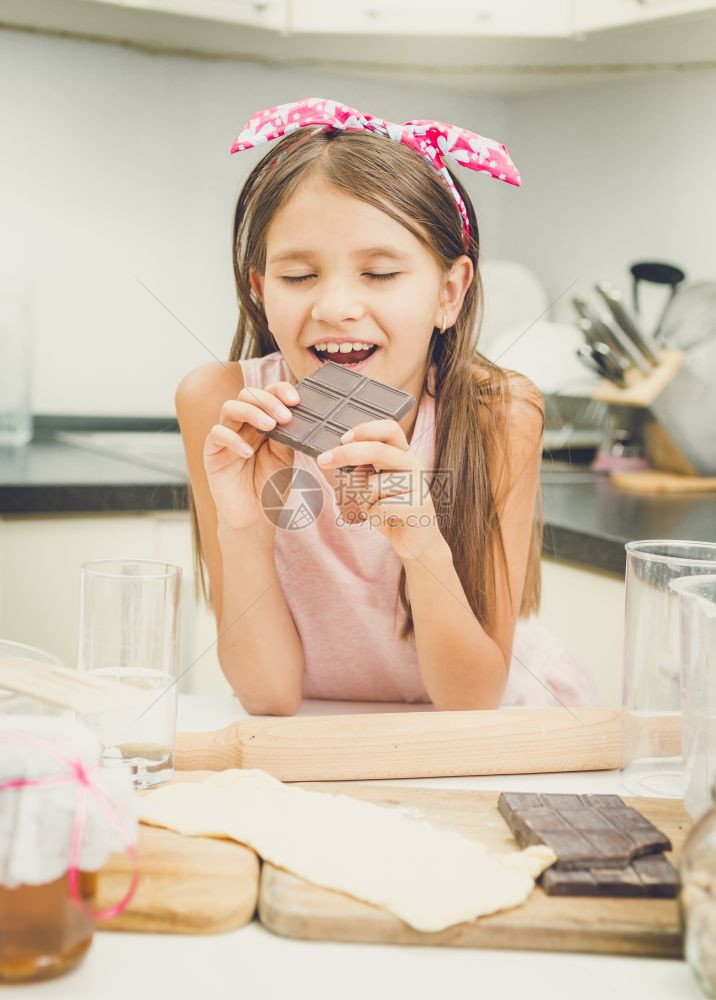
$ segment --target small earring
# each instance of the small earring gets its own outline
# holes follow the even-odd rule
[[[445,334],[447,326],[446,319],[446,315],[444,312],[442,315],[442,325],[440,331],[441,334]]]

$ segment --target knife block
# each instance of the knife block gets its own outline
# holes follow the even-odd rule
[[[698,371],[688,365],[684,352],[665,349],[659,352],[660,363],[646,376],[634,366],[625,373],[626,387],[620,388],[606,380],[602,380],[593,394],[593,399],[611,406],[638,408],[644,412],[642,438],[648,460],[654,469],[689,475],[716,476],[716,446],[713,429],[716,424],[716,357],[713,364],[701,364]]]
[[[626,388],[620,388],[608,380],[602,380],[593,394],[594,400],[613,405],[647,408],[654,402],[683,366],[685,354],[681,351],[673,350],[663,350],[659,352],[660,364],[652,369],[649,374],[645,376],[635,364],[624,373]]]

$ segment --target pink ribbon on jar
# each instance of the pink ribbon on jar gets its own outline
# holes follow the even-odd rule
[[[0,792],[4,790],[63,783],[69,781],[77,781],[80,785],[71,838],[69,872],[69,882],[70,896],[75,904],[90,913],[93,919],[102,920],[114,917],[124,910],[135,893],[139,880],[139,868],[136,848],[121,821],[121,811],[116,802],[102,789],[93,782],[91,775],[100,765],[96,763],[87,768],[82,759],[69,757],[60,751],[54,744],[26,731],[0,734],[0,743],[16,739],[30,743],[67,764],[71,770],[68,774],[53,775],[34,779],[12,779],[0,783]],[[133,868],[130,886],[123,898],[116,905],[100,910],[95,910],[85,904],[78,887],[79,855],[87,816],[87,801],[90,794],[95,798],[101,810],[120,837],[131,859]]]

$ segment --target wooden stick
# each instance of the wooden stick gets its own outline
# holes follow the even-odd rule
[[[0,687],[21,694],[76,711],[81,714],[92,714],[114,709],[136,706],[147,697],[147,692],[132,688],[107,677],[99,677],[92,674],[63,666],[19,657],[1,657],[0,662]]]

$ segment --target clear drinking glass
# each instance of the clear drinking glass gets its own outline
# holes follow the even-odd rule
[[[626,590],[621,746],[621,782],[629,795],[684,798],[685,788],[682,742],[683,720],[683,680],[685,675],[679,636],[679,596],[669,585],[678,578],[716,572],[716,543],[669,540],[649,540],[627,543]]]
[[[695,822],[712,806],[712,791],[716,777],[716,574],[679,577],[671,582],[671,588],[677,593],[679,601],[679,634],[682,670],[683,756],[684,778],[684,807]]]
[[[31,400],[33,334],[33,284],[31,279],[9,281],[1,278],[0,283],[0,446],[23,446],[31,440],[33,433],[33,423]]]
[[[59,715],[71,717],[75,715],[73,711],[26,695],[0,688],[0,715],[7,714]],[[6,658],[14,659],[18,658],[40,663],[63,666],[61,660],[52,654],[39,648],[11,640],[0,640],[0,661]]]
[[[132,686],[142,694],[137,706],[83,717],[83,721],[97,732],[103,744],[102,764],[131,767],[136,787],[150,787],[172,778],[177,698],[177,650],[179,621],[181,568],[168,563],[148,560],[114,559],[82,563],[81,570],[80,623],[78,667]]]

